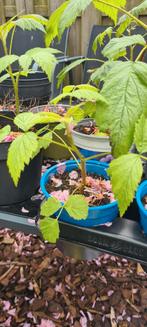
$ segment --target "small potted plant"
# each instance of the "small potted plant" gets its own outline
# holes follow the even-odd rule
[[[62,147],[68,147],[69,151],[74,159],[54,166],[48,169],[43,175],[41,181],[41,188],[46,200],[41,207],[41,216],[46,217],[40,220],[40,227],[43,234],[44,238],[50,242],[55,242],[59,236],[59,225],[58,221],[59,219],[64,221],[82,226],[90,227],[111,222],[118,216],[118,208],[117,203],[112,192],[111,185],[106,171],[108,167],[107,163],[102,163],[98,161],[94,161],[84,157],[76,146],[73,140],[71,126],[72,120],[65,116],[62,119],[62,125],[64,122],[68,139],[68,143],[67,146],[63,140]],[[103,99],[103,105],[107,105],[104,98]],[[53,213],[56,218],[52,218]]]
[[[58,96],[51,101],[55,105],[63,99],[69,97],[70,99],[69,103],[70,103],[69,109],[65,116],[74,118],[73,125],[72,133],[75,145],[79,148],[83,155],[88,157],[98,153],[102,153],[111,154],[111,149],[109,137],[109,131],[101,132],[97,125],[96,120],[97,112],[100,111],[103,106],[103,99],[99,93],[97,87],[86,84],[87,85],[80,85],[74,86],[76,85],[68,86],[63,88],[63,93]],[[74,105],[73,99],[79,102]]]
[[[42,160],[41,151],[42,146],[37,141],[37,134],[32,134],[32,129],[34,125],[31,125],[30,130],[28,127],[34,118],[34,113],[26,113],[24,124],[28,121],[28,126],[24,125],[20,126],[14,121],[18,122],[17,117],[20,111],[20,106],[19,91],[18,87],[19,83],[19,78],[22,76],[27,76],[32,71],[31,66],[34,60],[38,64],[47,75],[49,80],[51,81],[53,72],[56,64],[56,59],[54,55],[56,50],[49,48],[35,48],[31,49],[21,56],[13,55],[11,53],[11,49],[7,50],[7,36],[11,29],[12,32],[11,47],[13,43],[13,33],[18,25],[21,29],[38,29],[44,31],[44,18],[40,16],[32,15],[21,16],[19,19],[13,19],[0,26],[0,39],[3,45],[5,55],[0,58],[0,73],[5,72],[0,78],[0,83],[8,78],[11,78],[15,96],[15,104],[12,111],[6,110],[0,110],[0,126],[2,127],[0,130],[0,176],[1,184],[0,205],[5,205],[23,201],[34,193],[39,186],[41,171]],[[18,71],[13,72],[12,64],[18,62]],[[22,171],[23,170],[22,179],[18,180]],[[51,142],[49,137],[48,144]],[[25,165],[27,166],[24,170]]]

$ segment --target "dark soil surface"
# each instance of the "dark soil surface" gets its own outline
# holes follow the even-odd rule
[[[79,261],[72,258],[64,257],[60,251],[41,241],[38,237],[17,232],[6,230],[0,230],[0,327],[13,327],[18,326],[31,327],[35,326],[46,327],[135,327],[143,327],[147,326],[147,275],[140,265],[126,260],[105,254],[92,261],[87,262],[83,261]]]
[[[87,174],[87,178],[86,176],[87,181],[83,194],[87,200],[90,207],[91,206],[97,206],[109,204],[113,198],[113,196],[110,183],[108,180],[104,179],[104,177],[99,175],[88,173]],[[62,199],[58,198],[58,190],[59,192],[59,196],[63,196],[60,193],[68,190],[69,194],[78,194],[80,193],[81,179],[81,172],[77,170],[73,170],[71,173],[67,172],[56,174],[52,177],[51,178],[46,185],[46,188],[49,194],[51,194],[56,197],[60,200],[62,201]],[[107,188],[108,185],[108,190]]]

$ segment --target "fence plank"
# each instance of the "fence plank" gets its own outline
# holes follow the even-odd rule
[[[69,40],[69,49],[68,53],[71,55],[85,55],[87,51],[87,47],[89,42],[89,38],[93,24],[97,24],[108,25],[112,24],[112,22],[105,14],[101,14],[96,11],[91,5],[84,13],[81,17],[78,17],[77,21],[71,28]],[[65,0],[0,0],[0,23],[22,11],[23,9],[23,13],[33,13],[42,15],[48,17],[58,6],[62,4]],[[129,9],[140,4],[140,0],[127,0],[127,8]],[[79,67],[74,75],[76,78],[76,82],[80,82],[80,69]],[[147,24],[147,11],[141,15],[141,19]]]
[[[51,13],[59,7],[64,1],[65,0],[49,0],[50,6],[50,11]]]
[[[85,55],[86,55],[88,45],[91,32],[93,25],[97,24],[101,24],[101,14],[97,11],[99,10],[95,10],[92,5],[88,7],[88,8],[83,14],[81,18],[81,53]]]
[[[5,22],[5,15],[4,2],[3,0],[0,0],[0,24],[1,24]]]
[[[25,0],[26,12],[29,14],[34,13],[34,1],[32,0]]]
[[[16,2],[16,10],[17,14],[25,14],[26,12],[25,0],[15,0]]]

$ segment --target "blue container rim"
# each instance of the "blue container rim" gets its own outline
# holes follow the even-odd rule
[[[136,193],[136,200],[138,205],[145,215],[147,215],[147,211],[144,207],[142,201],[142,192],[145,187],[147,188],[147,180],[146,180],[142,182],[139,186]]]
[[[41,178],[40,186],[42,191],[46,198],[51,198],[52,196],[47,191],[45,187],[47,179],[49,174],[53,174],[52,173],[57,166],[65,166],[63,165],[69,166],[76,163],[76,161],[74,160],[69,160],[64,162],[53,166],[53,167],[48,168]],[[98,207],[100,211],[101,210],[102,210],[111,208],[117,204],[118,204],[118,201],[114,201],[114,202],[104,205],[95,207],[89,207],[90,212],[92,209],[93,211],[97,210]],[[94,160],[90,160],[86,162],[86,164],[90,163],[104,168],[106,169],[110,166],[107,163],[101,162]],[[63,204],[65,203],[61,202],[63,206]]]

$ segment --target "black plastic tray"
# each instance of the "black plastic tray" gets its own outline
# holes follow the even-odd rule
[[[60,240],[64,240],[72,244],[81,245],[87,248],[92,249],[96,251],[107,252],[116,255],[122,256],[126,258],[134,260],[139,262],[146,266],[147,266],[147,237],[142,232],[138,220],[138,213],[135,201],[129,209],[126,214],[126,218],[119,218],[114,221],[111,227],[101,226],[93,228],[85,228],[61,222],[60,223]],[[29,200],[16,206],[6,207],[0,207],[0,228],[9,228],[14,230],[21,231],[28,233],[36,234],[41,236],[40,232],[35,222],[35,218],[39,211],[40,200],[33,202]],[[23,206],[27,209],[29,209],[29,212],[25,214],[20,211]]]

